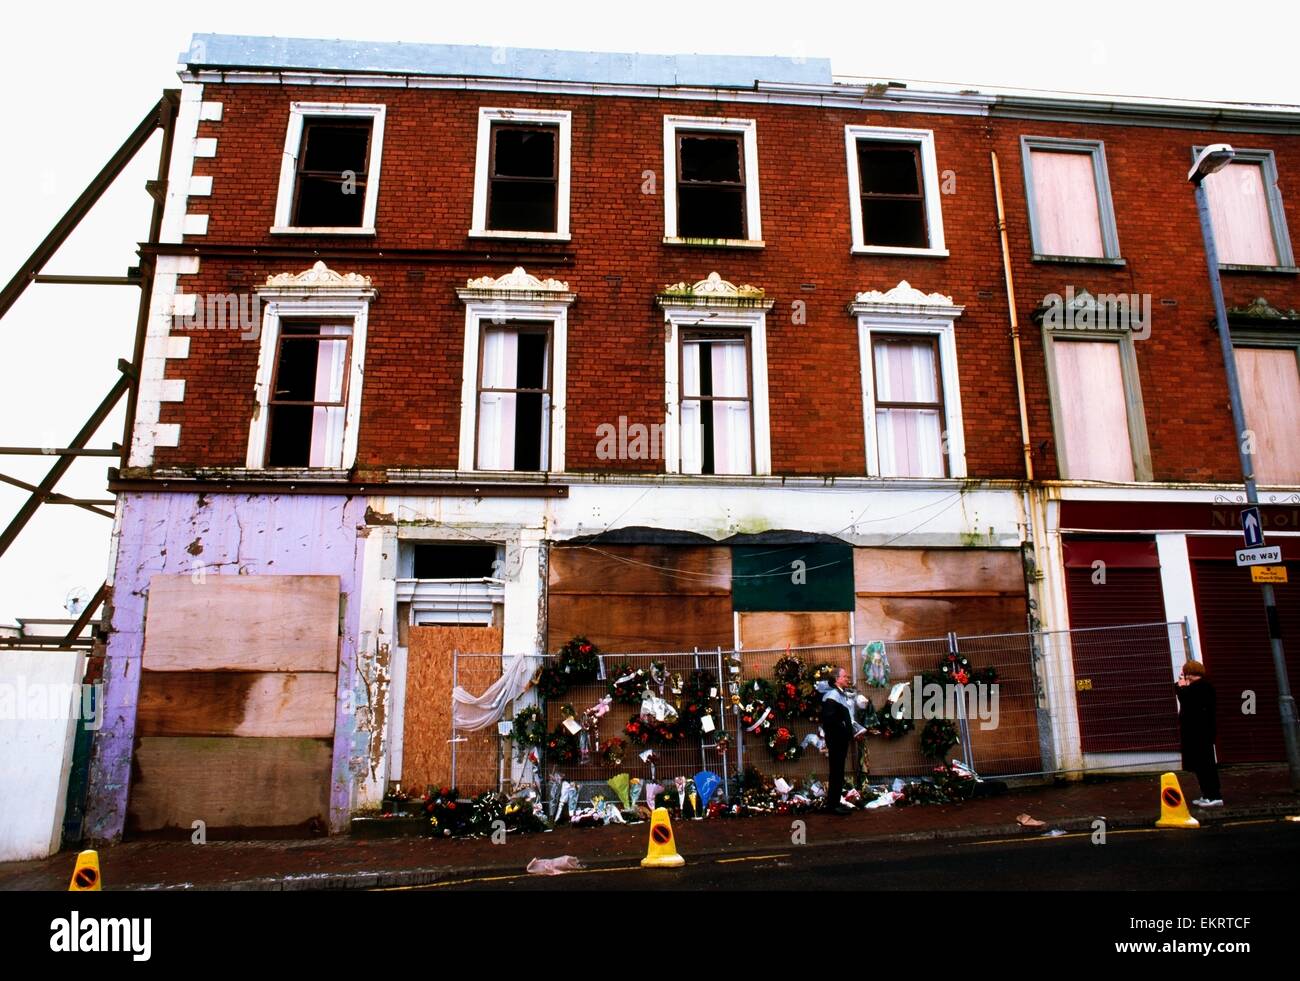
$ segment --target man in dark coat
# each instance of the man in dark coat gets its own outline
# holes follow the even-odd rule
[[[1204,663],[1190,660],[1184,664],[1181,677],[1176,685],[1176,693],[1181,706],[1179,718],[1183,769],[1195,772],[1202,794],[1200,798],[1193,800],[1193,804],[1204,807],[1222,806],[1220,782],[1215,759],[1214,744],[1216,736],[1216,692],[1206,677]]]
[[[851,696],[846,693],[850,683],[847,671],[841,667],[836,673],[831,686],[823,695],[820,710],[820,724],[825,737],[829,764],[829,773],[826,802],[832,813],[843,814],[851,813],[851,809],[841,803],[846,752],[855,734],[851,709]]]

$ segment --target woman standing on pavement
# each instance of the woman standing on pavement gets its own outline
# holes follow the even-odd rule
[[[1176,692],[1180,705],[1179,723],[1183,769],[1195,772],[1202,796],[1191,803],[1204,807],[1222,806],[1220,783],[1215,756],[1214,745],[1216,734],[1216,692],[1207,677],[1204,664],[1190,659],[1184,664],[1181,676],[1176,684]]]

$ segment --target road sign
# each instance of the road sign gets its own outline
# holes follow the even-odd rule
[[[1284,584],[1288,583],[1287,567],[1283,566],[1251,566],[1252,581],[1256,583],[1277,583]]]
[[[1244,549],[1236,551],[1236,564],[1240,566],[1269,565],[1278,565],[1282,561],[1280,545],[1250,549]]]
[[[1241,520],[1245,549],[1251,549],[1263,546],[1265,541],[1263,532],[1262,521],[1259,508],[1255,506],[1241,510]]]

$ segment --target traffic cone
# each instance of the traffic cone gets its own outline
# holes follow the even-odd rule
[[[657,807],[652,815],[647,856],[641,862],[642,867],[679,867],[685,864],[684,858],[677,852],[668,810],[662,807]]]
[[[97,851],[93,850],[84,850],[78,854],[68,891],[102,891],[99,863]]]
[[[1161,816],[1156,823],[1156,827],[1167,828],[1194,829],[1199,828],[1199,822],[1191,816],[1178,780],[1173,772],[1162,773],[1160,794]]]

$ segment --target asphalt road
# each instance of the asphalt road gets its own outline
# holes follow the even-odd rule
[[[878,846],[793,846],[766,854],[693,860],[680,869],[646,870],[632,863],[555,876],[499,875],[459,880],[428,887],[440,891],[483,890],[502,892],[522,891],[687,890],[712,891],[729,889],[807,891],[874,889],[907,890],[1082,890],[1097,889],[1150,891],[1241,890],[1295,890],[1298,883],[1295,858],[1300,846],[1300,823],[1271,818],[1237,821],[1193,831],[1109,830],[1104,844],[1094,844],[1089,834],[952,842],[889,843]]]

